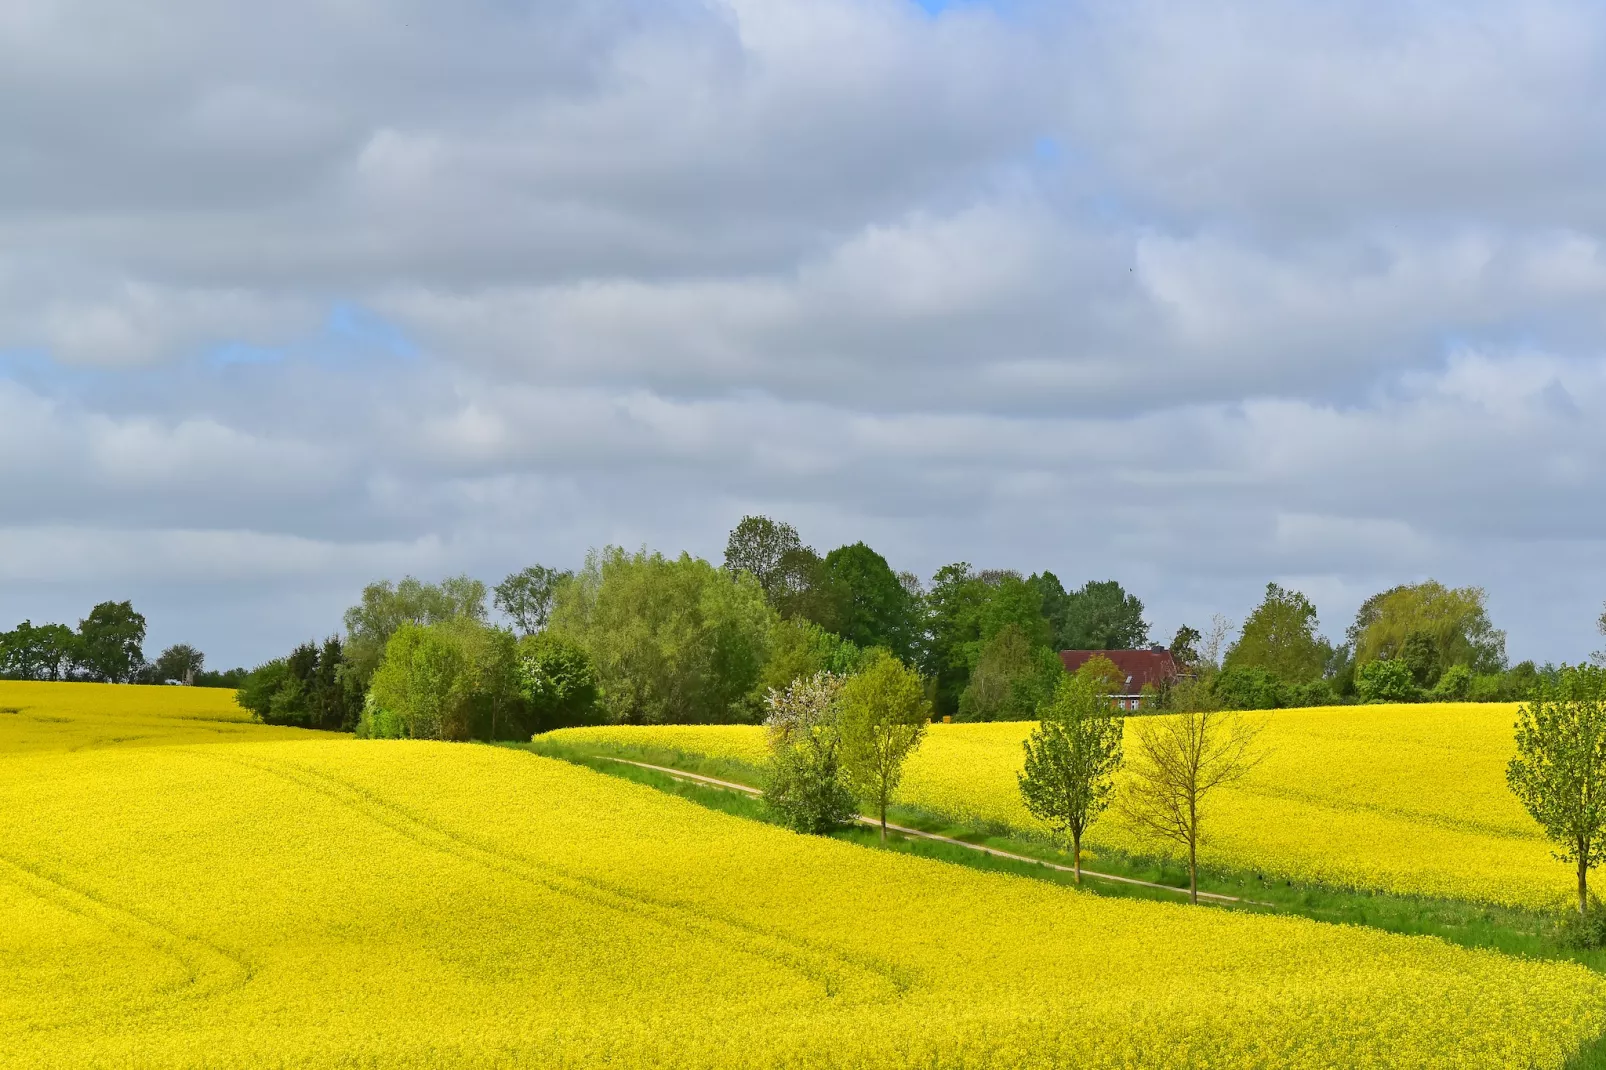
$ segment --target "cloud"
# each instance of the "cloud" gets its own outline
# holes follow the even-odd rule
[[[249,660],[331,627],[365,580],[407,571],[499,573],[538,559],[567,565],[606,540],[717,554],[742,511],[783,514],[821,547],[862,538],[923,574],[952,559],[1126,581],[1150,603],[1158,626],[1244,613],[1270,577],[1318,591],[1329,632],[1372,590],[1413,577],[1485,583],[1515,651],[1574,658],[1591,649],[1606,442],[1593,417],[1606,401],[1601,120],[1606,20],[1597,6],[1090,3],[922,6],[902,0],[457,5],[179,4],[154,21],[136,9],[23,0],[0,11],[0,549],[0,611],[68,618],[109,589],[133,590],[168,617],[156,638],[204,625],[223,660]]]

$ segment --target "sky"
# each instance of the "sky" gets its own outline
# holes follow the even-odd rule
[[[175,0],[161,5],[11,0],[0,6],[0,624],[80,619],[96,601],[130,599],[149,618],[148,652],[189,641],[216,667],[252,665],[333,630],[368,580],[467,573],[491,581],[532,562],[571,568],[604,543],[721,558],[727,531],[748,512],[789,520],[820,551],[859,539],[923,577],[949,562],[1055,573],[1068,585],[1115,577],[1145,601],[1157,641],[1219,613],[1240,622],[1272,580],[1307,593],[1336,640],[1366,596],[1403,581],[1482,586],[1513,659],[1578,660],[1602,644],[1594,626],[1606,589],[1606,5],[1544,2],[913,3],[908,0],[579,1]]]

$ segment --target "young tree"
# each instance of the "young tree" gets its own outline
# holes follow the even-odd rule
[[[529,635],[540,631],[546,626],[558,585],[572,577],[572,573],[536,564],[509,575],[493,588],[493,604],[513,620],[521,635]]]
[[[1281,588],[1277,583],[1268,583],[1263,601],[1245,621],[1239,639],[1227,652],[1223,665],[1224,669],[1245,668],[1262,668],[1289,684],[1303,683],[1321,676],[1330,650],[1316,632],[1318,621],[1316,608],[1302,593]]]
[[[155,663],[154,672],[157,682],[164,682],[168,680],[179,680],[183,685],[193,686],[196,673],[201,672],[204,662],[204,656],[201,651],[188,644],[174,644],[162,652]]]
[[[1108,692],[1099,685],[1094,676],[1064,675],[1051,695],[1040,707],[1040,723],[1024,742],[1025,762],[1017,781],[1027,808],[1062,836],[1071,837],[1076,882],[1081,884],[1081,840],[1087,828],[1109,805],[1114,789],[1113,778],[1121,763],[1124,720],[1113,708]]]
[[[1517,753],[1507,767],[1508,786],[1558,848],[1557,858],[1576,865],[1579,913],[1588,914],[1588,871],[1600,862],[1606,850],[1606,670],[1588,666],[1565,669],[1555,683],[1541,683],[1532,698],[1519,709],[1515,733]]]
[[[771,756],[764,796],[766,803],[790,827],[801,833],[823,834],[851,820],[856,812],[853,795],[841,784],[839,757],[840,740],[838,699],[845,679],[838,675],[822,672],[797,680],[784,689],[770,691],[766,700],[770,711],[765,723]]]
[[[841,737],[841,762],[844,779],[859,798],[879,811],[882,840],[886,835],[886,810],[901,778],[903,763],[922,741],[931,712],[921,677],[883,649],[869,651],[860,672],[843,685],[840,695],[839,729]]]
[[[76,647],[76,656],[79,666],[92,678],[109,682],[128,682],[144,664],[142,646],[146,633],[146,620],[128,601],[117,603],[108,601],[96,605],[85,619],[80,621]]]
[[[1213,710],[1200,710],[1144,719],[1136,726],[1135,759],[1130,763],[1131,779],[1116,804],[1124,819],[1138,830],[1185,848],[1190,876],[1190,902],[1197,903],[1197,851],[1204,815],[1204,802],[1215,789],[1243,778],[1259,760],[1250,752],[1261,725],[1236,715]]]

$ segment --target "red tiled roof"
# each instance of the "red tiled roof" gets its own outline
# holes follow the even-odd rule
[[[1169,650],[1138,649],[1134,650],[1068,650],[1060,652],[1059,656],[1067,672],[1075,672],[1093,656],[1102,656],[1110,660],[1126,678],[1126,685],[1122,694],[1139,695],[1145,685],[1159,686],[1177,678],[1179,669]]]

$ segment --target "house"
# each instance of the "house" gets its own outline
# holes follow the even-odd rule
[[[1146,649],[1110,650],[1068,650],[1060,652],[1059,657],[1066,670],[1074,673],[1092,657],[1101,656],[1110,660],[1125,679],[1120,692],[1111,696],[1122,710],[1138,710],[1146,685],[1160,691],[1177,680],[1181,674],[1178,665],[1170,652],[1160,646]]]

